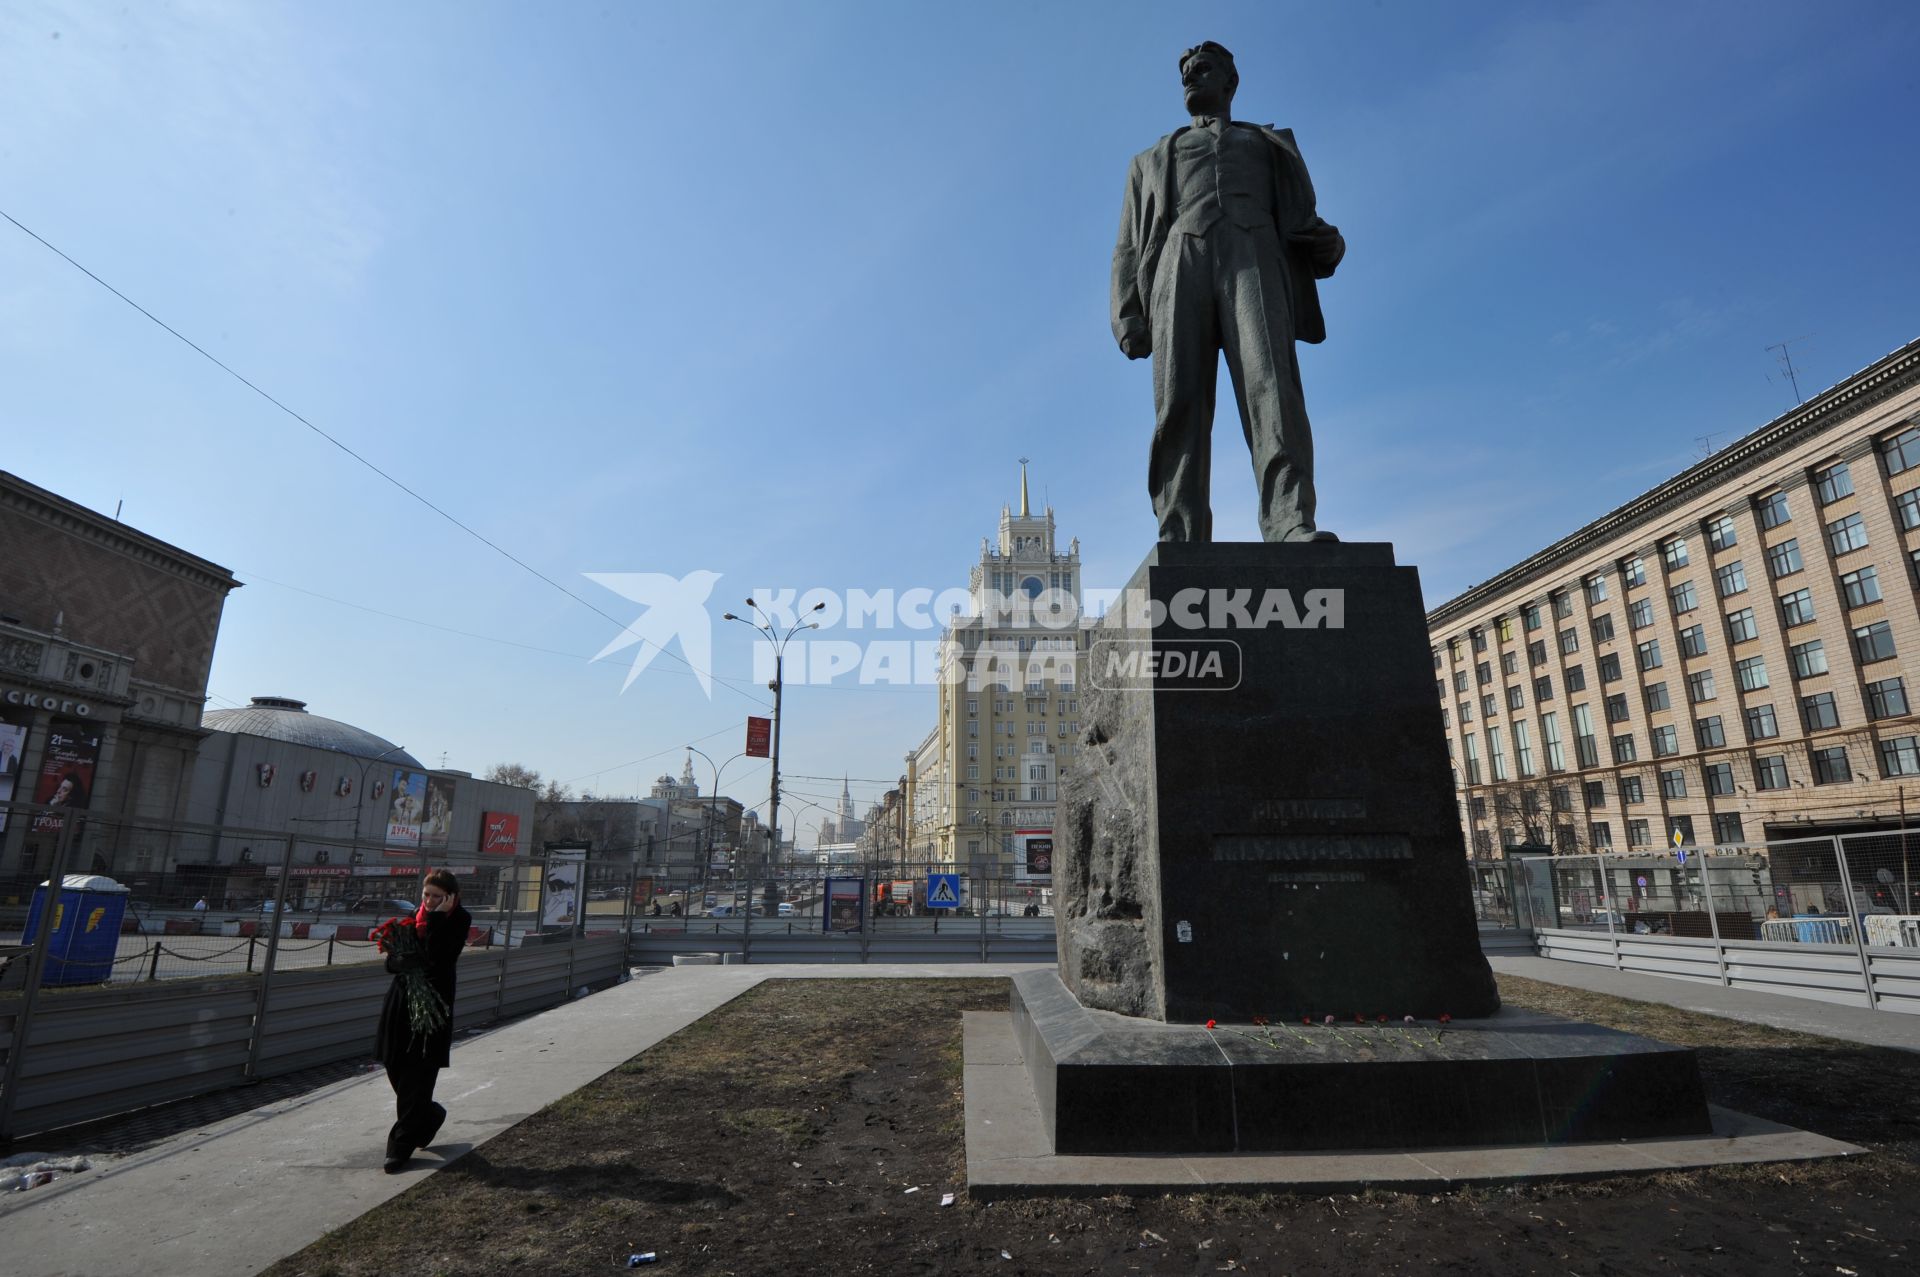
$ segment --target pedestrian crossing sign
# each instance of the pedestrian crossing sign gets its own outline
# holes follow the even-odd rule
[[[931,909],[957,909],[960,904],[960,894],[959,877],[958,873],[929,874],[926,893],[926,906]]]

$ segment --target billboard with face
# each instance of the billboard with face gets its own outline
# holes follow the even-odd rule
[[[420,846],[431,849],[445,849],[449,844],[453,819],[455,784],[453,777],[427,777],[424,813],[420,830]]]
[[[47,743],[34,794],[34,802],[53,808],[83,810],[90,806],[101,738],[98,730],[86,724],[56,720],[49,725]],[[64,827],[65,817],[59,810],[35,816],[32,828],[35,833],[57,832]]]
[[[414,850],[421,846],[421,828],[425,806],[427,776],[423,773],[396,768],[392,773],[386,839],[389,850],[401,851]]]

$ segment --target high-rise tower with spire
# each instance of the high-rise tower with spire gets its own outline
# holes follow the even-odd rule
[[[908,756],[908,855],[966,868],[980,862],[990,875],[1048,883],[1059,774],[1071,764],[1080,730],[1077,673],[1089,626],[1082,614],[1079,542],[1059,546],[1052,508],[1033,512],[1027,459],[1021,458],[1019,509],[1003,504],[996,537],[981,541],[979,559],[970,571],[971,616],[955,617],[942,642],[938,723]]]
[[[820,823],[820,841],[831,843],[849,843],[857,841],[866,829],[866,822],[857,816],[850,792],[850,778],[843,777],[843,788],[835,816]]]

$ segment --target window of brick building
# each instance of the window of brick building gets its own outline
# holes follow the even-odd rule
[[[1852,779],[1846,748],[1838,746],[1811,750],[1811,758],[1815,784],[1843,783]]]
[[[1840,725],[1834,695],[1829,690],[1801,697],[1802,718],[1809,732],[1831,729]]]
[[[1875,720],[1903,716],[1908,712],[1908,701],[1904,692],[1903,678],[1895,677],[1866,684],[1864,690],[1868,716]]]
[[[1869,541],[1862,516],[1856,512],[1827,525],[1826,529],[1829,545],[1833,554],[1841,555],[1867,547]]]
[[[1823,641],[1818,639],[1792,646],[1790,652],[1796,676],[1802,679],[1828,673],[1828,665],[1824,650]]]
[[[1841,583],[1847,607],[1857,607],[1882,600],[1882,595],[1877,579],[1877,570],[1870,565],[1841,576]]]
[[[1814,479],[1820,503],[1825,505],[1853,494],[1854,489],[1847,463],[1841,462],[1815,472]]]
[[[1852,632],[1854,645],[1858,659],[1863,664],[1889,659],[1896,654],[1889,624],[1883,620],[1866,626],[1855,628]]]
[[[1920,464],[1920,427],[1909,427],[1881,441],[1881,447],[1888,475],[1897,475]]]

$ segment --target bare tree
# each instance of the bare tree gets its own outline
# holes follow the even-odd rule
[[[521,764],[504,762],[493,765],[482,778],[490,782],[537,790],[541,789],[542,779],[540,773]]]

